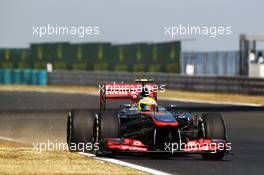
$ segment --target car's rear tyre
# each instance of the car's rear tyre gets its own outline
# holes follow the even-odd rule
[[[204,114],[200,117],[198,126],[200,129],[200,137],[204,138],[205,139],[219,139],[226,140],[226,129],[224,121],[221,115],[222,114],[216,113],[206,113],[208,114]],[[208,153],[202,154],[203,159],[208,160],[221,160],[224,156],[224,151],[219,151],[215,153]]]
[[[107,111],[102,113],[99,115],[99,134],[98,138],[99,142],[99,150],[96,151],[96,155],[99,156],[114,156],[114,154],[113,152],[109,152],[106,147],[106,139],[109,138],[119,138],[120,136],[120,120],[116,113],[111,111]]]
[[[90,111],[86,109],[74,109],[68,114],[67,131],[67,141],[69,149],[72,152],[87,152],[92,150],[94,139],[94,132],[93,134],[95,123],[95,119],[94,114]]]

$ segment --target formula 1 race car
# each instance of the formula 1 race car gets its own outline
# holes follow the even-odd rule
[[[99,156],[132,155],[150,155],[159,154],[172,156],[179,154],[201,154],[204,160],[220,160],[227,154],[231,154],[231,143],[227,141],[226,134],[225,123],[220,113],[211,113],[197,114],[180,110],[177,106],[171,105],[164,107],[157,105],[157,98],[156,85],[152,79],[137,79],[134,84],[105,84],[100,90],[100,108],[99,112],[93,112],[87,109],[74,109],[69,112],[67,128],[67,142],[70,151],[85,151],[92,152]],[[129,100],[131,103],[121,105],[120,109],[106,109],[106,102],[109,100]]]

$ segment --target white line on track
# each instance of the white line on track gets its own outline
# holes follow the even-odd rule
[[[196,100],[190,99],[180,98],[164,97],[159,97],[160,100],[176,101],[185,102],[200,103],[210,104],[214,104],[218,105],[216,104],[232,105],[247,106],[259,107],[263,107],[264,106],[260,104],[250,103],[246,103],[230,102],[221,102],[217,101],[201,100]]]
[[[27,142],[20,140],[7,137],[4,137],[0,136],[0,140],[11,141],[21,143],[27,143]]]
[[[154,175],[170,175],[170,174],[157,170],[134,164],[119,160],[115,159],[109,158],[96,157],[94,154],[86,153],[81,152],[80,154],[86,156],[96,158],[94,159],[100,160],[111,163],[127,167],[131,168],[147,173]]]

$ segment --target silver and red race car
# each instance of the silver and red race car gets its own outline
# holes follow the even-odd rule
[[[179,154],[201,154],[204,160],[220,160],[227,154],[231,154],[231,143],[227,140],[225,124],[221,114],[217,113],[209,113],[199,114],[181,110],[177,107],[173,105],[165,107],[157,105],[156,107],[150,110],[139,110],[138,106],[140,99],[145,98],[147,92],[149,97],[157,101],[157,92],[154,90],[156,85],[152,79],[138,79],[132,84],[104,84],[100,90],[100,108],[98,112],[87,109],[74,109],[69,112],[67,130],[67,141],[70,151],[83,151],[92,152],[99,156],[134,155],[159,155],[159,154],[171,156]],[[128,104],[124,104],[118,109],[107,109],[106,102],[110,100],[125,100],[130,102]]]

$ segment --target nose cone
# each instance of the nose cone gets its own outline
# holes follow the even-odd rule
[[[172,126],[177,127],[178,125],[178,123],[175,117],[169,113],[155,113],[153,119],[154,117],[154,122],[155,122],[157,126]]]

